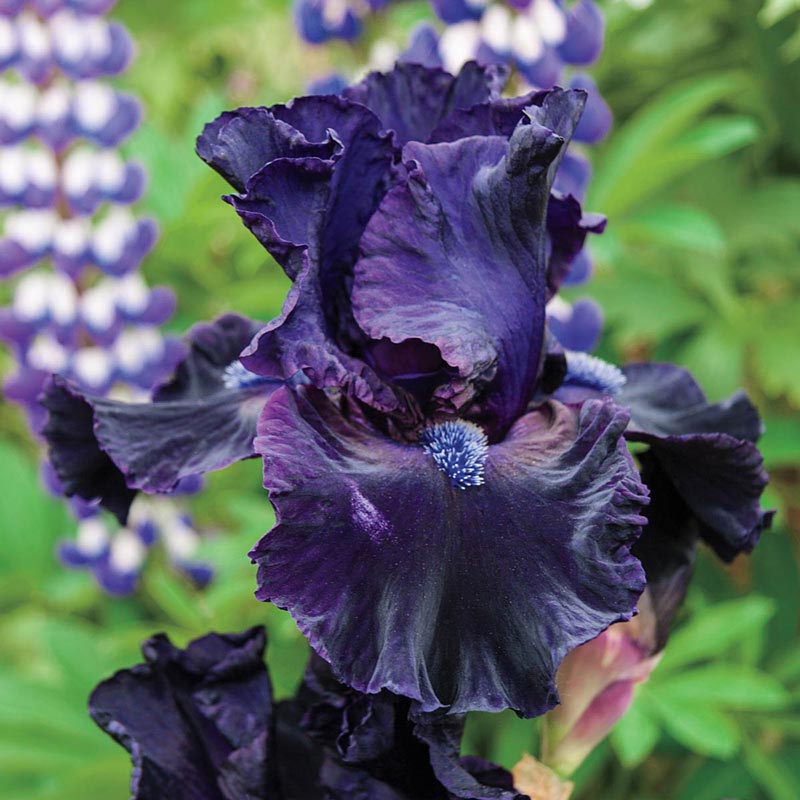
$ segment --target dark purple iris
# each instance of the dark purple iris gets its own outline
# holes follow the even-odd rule
[[[52,460],[69,490],[113,504],[124,487],[168,491],[180,478],[259,453],[278,523],[250,553],[259,567],[257,596],[287,609],[338,678],[360,693],[388,691],[411,699],[423,712],[514,709],[526,716],[541,714],[557,702],[554,673],[567,652],[632,614],[645,583],[641,563],[631,552],[643,524],[647,493],[622,435],[648,442],[659,476],[679,494],[699,532],[724,558],[751,547],[765,521],[757,501],[764,483],[752,419],[740,430],[732,422],[746,401],[711,407],[694,384],[678,378],[668,393],[660,382],[674,367],[635,368],[625,375],[614,367],[562,348],[547,330],[545,305],[572,270],[588,232],[602,230],[603,218],[583,214],[576,197],[551,191],[564,150],[582,112],[584,92],[556,90],[500,100],[501,70],[468,64],[458,76],[406,63],[333,96],[303,97],[283,107],[239,109],[211,122],[198,141],[198,152],[238,190],[226,199],[294,282],[281,316],[260,330],[236,360],[257,326],[230,316],[195,332],[192,357],[150,406],[113,406],[56,383],[46,394]],[[699,461],[705,482],[686,479]],[[88,459],[97,466],[92,476],[79,466]]]
[[[355,800],[522,800],[506,771],[478,759],[458,756],[464,719],[450,716],[439,720],[411,715],[408,701],[385,692],[374,696],[362,695],[336,682],[322,659],[312,658],[297,698],[274,704],[264,659],[265,638],[263,629],[255,628],[240,634],[211,634],[190,643],[184,651],[174,647],[164,635],[156,635],[143,644],[144,663],[119,672],[96,687],[88,707],[95,722],[130,751],[133,763],[131,790],[133,800]]]

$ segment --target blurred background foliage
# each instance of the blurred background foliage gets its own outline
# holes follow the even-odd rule
[[[615,128],[605,143],[591,151],[595,174],[587,207],[609,214],[609,231],[593,243],[597,268],[592,282],[572,293],[594,295],[607,311],[607,330],[599,353],[610,360],[663,359],[689,366],[715,400],[744,385],[766,417],[764,451],[773,479],[769,502],[779,508],[777,528],[765,536],[755,554],[724,569],[701,553],[692,589],[664,658],[623,722],[578,772],[575,800],[715,800],[722,797],[800,799],[800,645],[798,641],[800,528],[800,98],[800,3],[796,0],[659,0],[649,3],[606,0],[607,45],[594,73],[615,114]],[[128,756],[95,728],[85,713],[86,696],[99,679],[138,660],[139,641],[162,629],[180,644],[211,629],[236,630],[265,621],[270,631],[270,664],[277,695],[290,694],[305,660],[305,645],[286,614],[253,600],[254,571],[244,554],[273,519],[254,461],[210,477],[207,490],[194,500],[193,515],[209,534],[202,554],[217,567],[217,580],[201,594],[156,558],[135,597],[119,601],[104,597],[86,574],[64,571],[54,558],[54,546],[72,524],[58,502],[43,495],[36,471],[36,449],[16,408],[0,404],[0,797],[12,800],[127,798]],[[278,312],[288,281],[220,199],[226,185],[193,155],[193,140],[204,124],[226,107],[282,101],[302,91],[306,79],[337,66],[353,72],[364,56],[344,44],[322,52],[298,44],[286,0],[121,0],[116,11],[139,43],[139,58],[122,83],[143,97],[148,121],[126,147],[150,169],[151,185],[142,206],[161,220],[162,239],[145,267],[151,282],[172,285],[180,300],[173,331],[232,308],[266,321]],[[468,723],[465,749],[508,765],[536,747],[537,723],[506,715],[475,715]],[[401,41],[413,23],[430,15],[426,2],[415,0],[390,9],[379,32]]]

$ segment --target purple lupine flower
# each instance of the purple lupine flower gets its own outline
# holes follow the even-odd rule
[[[369,14],[377,11],[386,6],[392,0],[294,0],[294,17],[298,33],[308,43],[318,45],[333,39],[353,40],[361,34],[363,18]]]
[[[139,118],[139,103],[98,80],[119,73],[130,61],[133,45],[123,27],[101,16],[113,3],[84,0],[31,2],[5,5],[0,16],[0,63],[6,69],[0,86],[0,207],[5,209],[0,237],[0,277],[15,278],[12,306],[0,311],[0,335],[12,348],[18,368],[5,382],[6,395],[27,409],[34,433],[39,433],[46,416],[37,399],[50,373],[56,373],[97,394],[132,399],[148,397],[150,388],[168,376],[183,353],[182,344],[164,337],[158,328],[174,311],[174,296],[165,288],[150,289],[136,270],[157,239],[156,222],[135,216],[128,208],[144,191],[145,173],[140,164],[124,161],[113,147],[134,130]],[[142,531],[155,531],[176,564],[202,582],[207,582],[207,568],[190,560],[198,539],[171,501],[155,504],[138,501],[138,520],[116,532],[95,503],[71,503],[78,521],[78,540],[63,543],[59,551],[65,564],[90,568],[103,588],[115,594],[128,594],[135,585],[153,538]],[[56,474],[46,471],[45,484],[54,494],[63,493]]]
[[[712,406],[680,379],[669,393],[657,385],[669,367],[621,371],[563,343],[546,329],[547,304],[557,292],[589,230],[602,228],[599,219],[581,213],[577,199],[551,192],[561,158],[584,105],[584,92],[556,90],[499,100],[503,70],[469,63],[458,76],[408,63],[369,77],[340,96],[303,97],[288,105],[228,112],[205,128],[197,151],[238,190],[226,199],[294,281],[281,316],[256,333],[257,324],[229,317],[194,332],[192,351],[175,384],[148,406],[117,405],[57,380],[45,397],[52,460],[69,492],[124,509],[132,489],[167,490],[185,477],[258,453],[279,523],[254,547],[260,597],[289,610],[312,645],[342,680],[361,693],[388,690],[412,699],[421,711],[514,708],[525,716],[540,714],[557,703],[556,668],[567,653],[632,615],[645,584],[641,562],[631,553],[646,517],[647,490],[628,453],[625,437],[648,442],[661,470],[703,525],[701,534],[724,557],[751,548],[767,519],[757,503],[765,480],[754,443],[758,418],[743,398],[731,406]],[[704,464],[703,481],[685,485],[696,460]]]
[[[99,726],[130,751],[134,765],[130,790],[134,800],[189,799],[228,800],[245,797],[287,800],[348,799],[387,800],[522,800],[507,771],[476,758],[458,756],[463,719],[432,720],[411,715],[407,701],[385,692],[370,696],[359,694],[335,681],[323,661],[313,656],[297,698],[274,704],[263,656],[266,639],[262,628],[235,634],[211,634],[190,643],[184,651],[174,647],[164,635],[156,635],[143,644],[145,663],[119,672],[96,688],[90,699],[90,713]]]

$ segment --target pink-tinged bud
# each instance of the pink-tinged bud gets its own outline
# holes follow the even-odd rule
[[[630,706],[636,684],[646,681],[660,659],[660,653],[656,653],[656,621],[647,590],[639,602],[639,615],[630,621],[613,625],[599,636],[569,653],[560,666],[556,678],[561,704],[544,717],[542,761],[561,775],[571,775],[594,748],[604,739]]]

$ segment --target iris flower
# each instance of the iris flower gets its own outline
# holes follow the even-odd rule
[[[275,704],[263,656],[266,640],[261,627],[236,634],[210,634],[190,643],[184,651],[177,648],[161,633],[143,643],[144,663],[117,673],[94,689],[88,706],[94,721],[131,753],[133,764],[131,791],[133,800],[238,800],[242,798],[268,798],[272,800],[353,800],[522,800],[506,770],[473,757],[458,757],[463,718],[419,719],[410,714],[408,701],[385,692],[365,697],[334,680],[326,664],[317,657],[311,660],[297,698]]]
[[[280,316],[264,327],[231,316],[194,332],[190,360],[152,405],[114,406],[56,381],[46,393],[52,460],[68,489],[124,511],[131,490],[167,491],[180,479],[257,453],[264,458],[264,481],[278,521],[249,554],[258,565],[258,598],[288,609],[311,644],[341,681],[361,693],[391,692],[413,700],[416,711],[447,713],[512,708],[525,717],[541,714],[558,703],[554,672],[566,653],[635,613],[646,575],[632,550],[644,524],[648,491],[628,451],[625,436],[648,443],[658,471],[677,488],[706,540],[725,557],[753,546],[764,521],[757,502],[764,480],[751,426],[717,434],[715,414],[735,416],[747,401],[711,407],[689,381],[661,384],[662,367],[619,369],[567,350],[547,331],[545,308],[581,251],[587,232],[603,230],[603,218],[583,213],[575,197],[551,191],[563,152],[580,117],[586,93],[557,89],[501,100],[502,70],[468,63],[458,76],[406,63],[387,74],[374,73],[339,96],[303,97],[283,107],[238,109],[209,124],[198,141],[198,152],[237,189],[227,200],[294,282]]]

